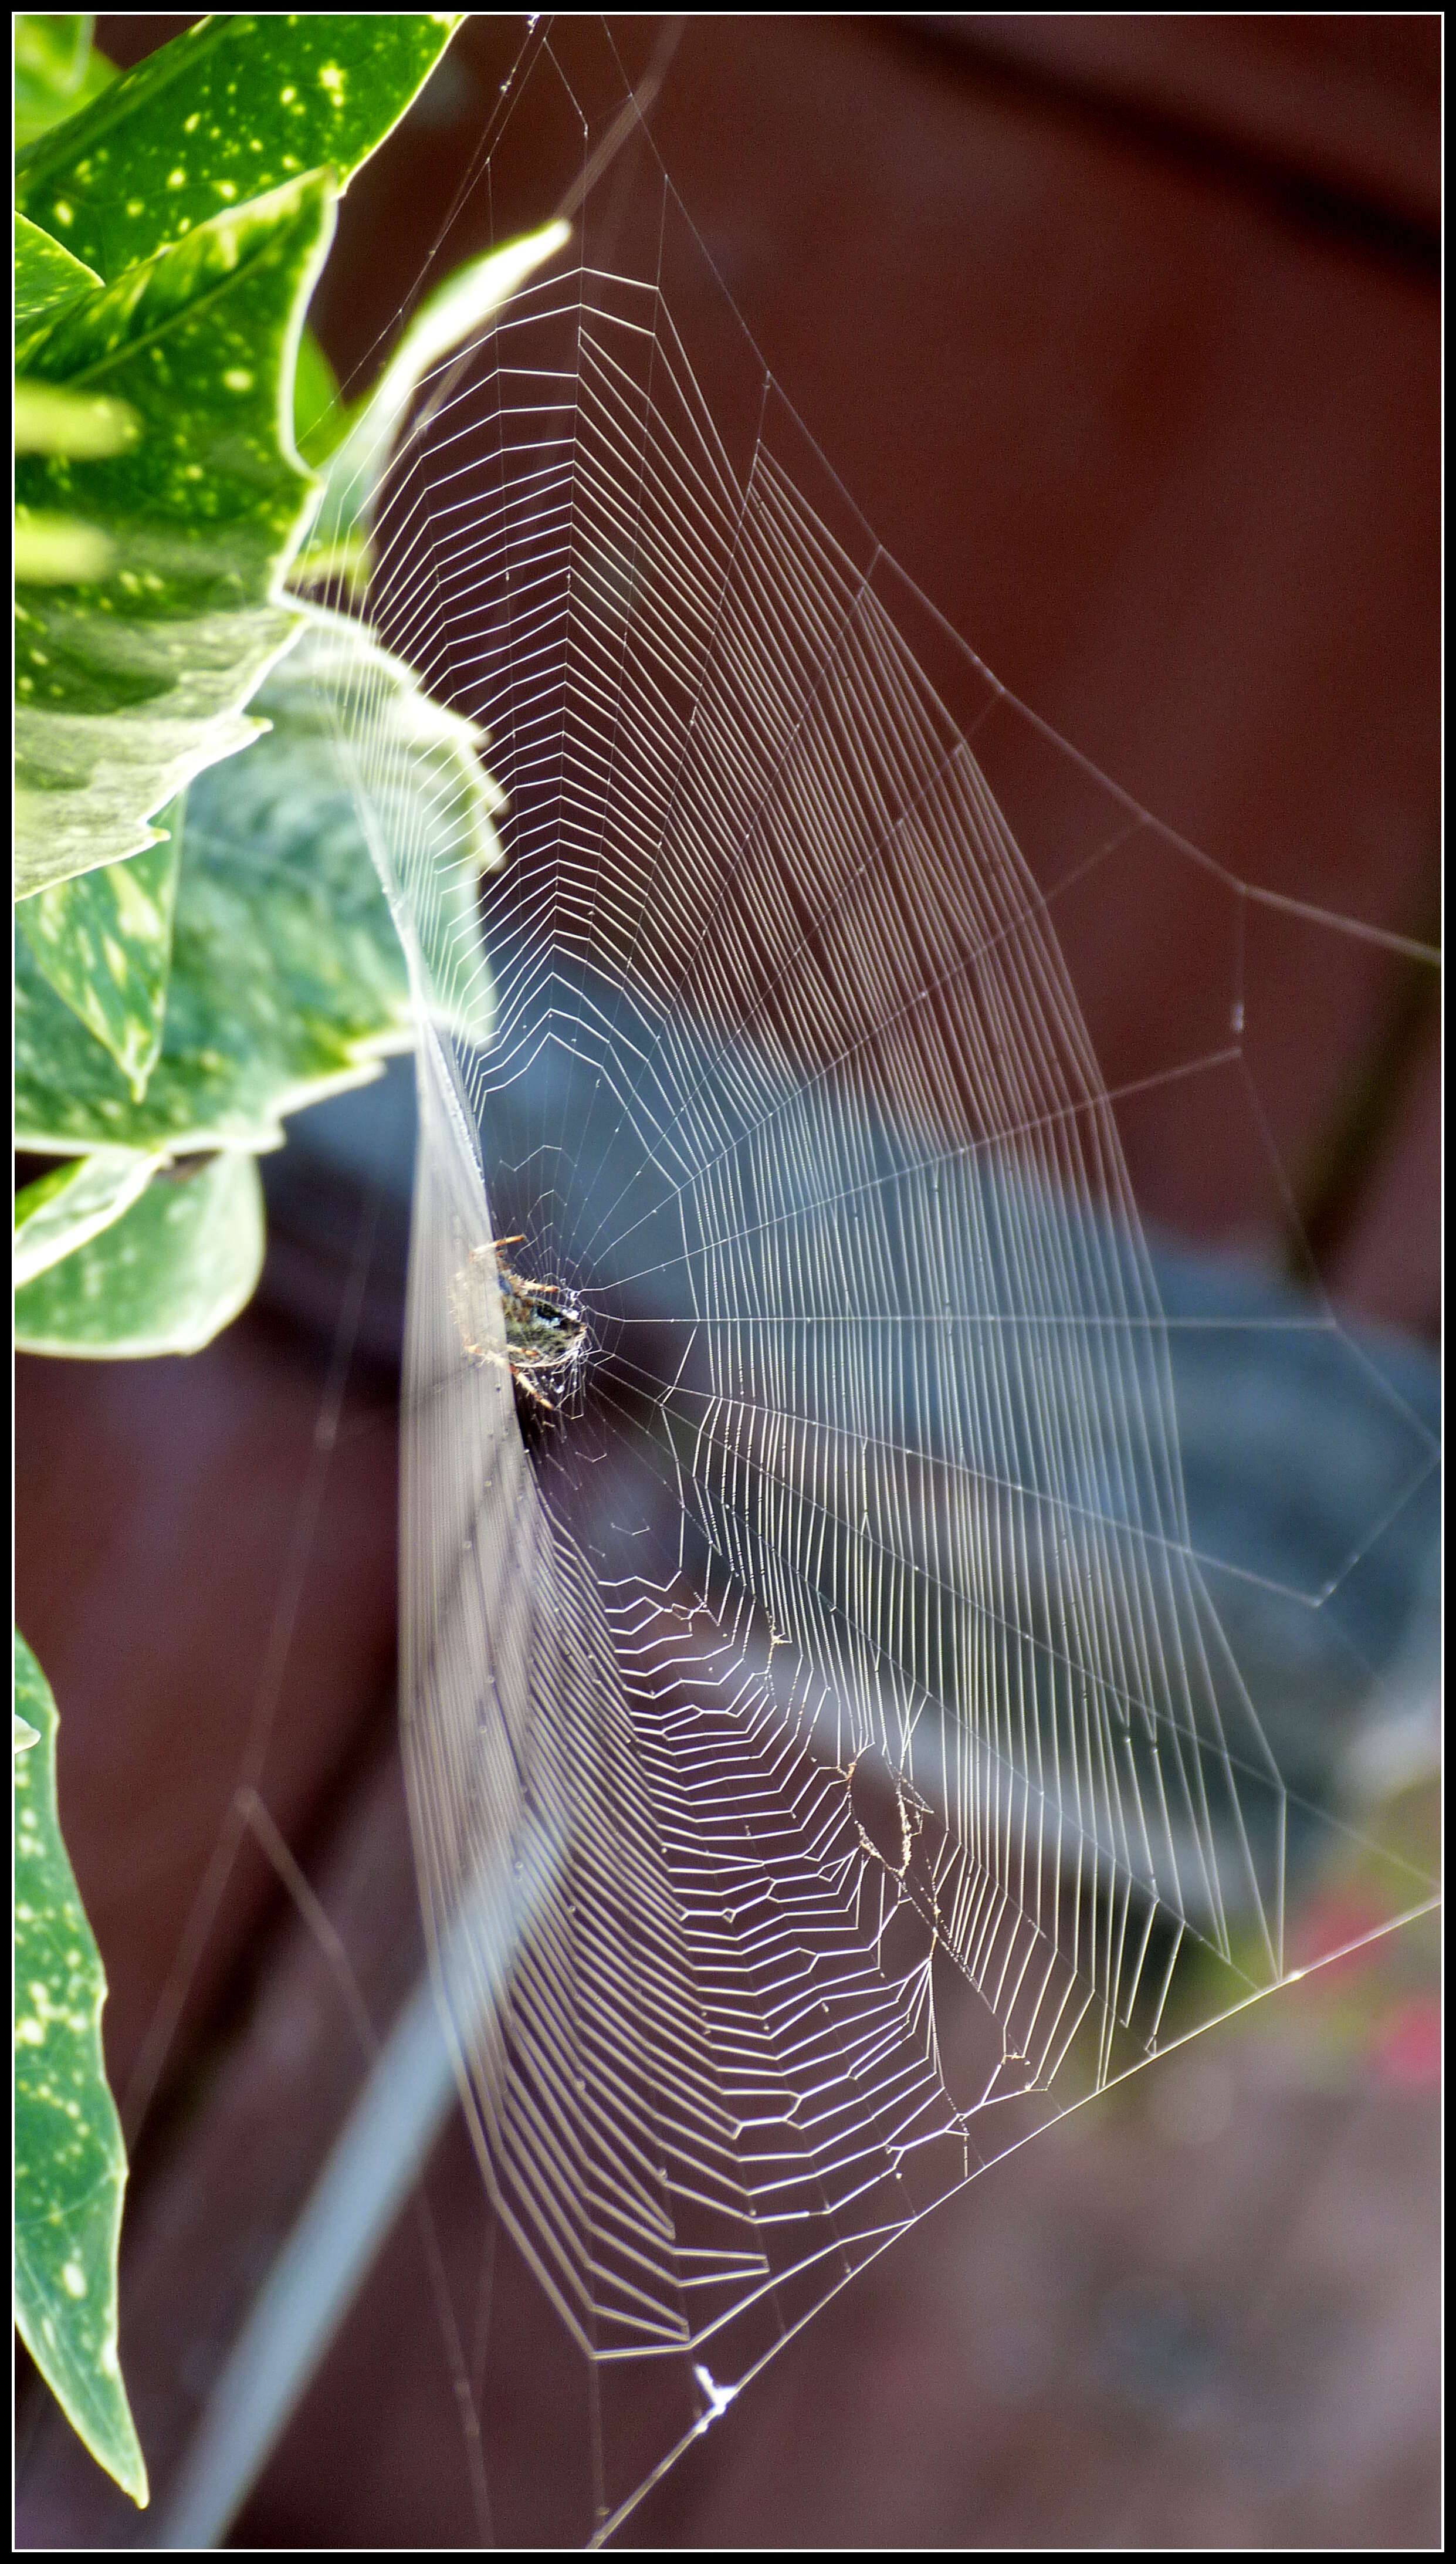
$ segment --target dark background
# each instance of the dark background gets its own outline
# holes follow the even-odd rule
[[[767,359],[883,542],[1009,688],[1151,810],[1244,881],[1430,942],[1438,903],[1438,19],[712,19],[686,28],[652,121],[666,162]],[[1436,2537],[1432,2088],[1418,2037],[1390,2041],[1420,1996],[1379,1963],[1337,1993],[1316,1980],[1002,2164],[835,2302],[635,2517],[627,2544],[1424,2544]],[[386,1367],[352,1366],[331,1455],[316,1440],[327,1357],[265,1297],[218,1345],[185,1365],[19,1365],[17,1613],[58,1692],[63,1821],[110,1977],[106,2054],[118,2092],[151,2084],[147,2032],[240,1778],[253,1779],[336,1922],[381,2025],[420,1965],[393,1732],[395,1385]],[[136,2158],[123,2276],[122,2356],[148,2457],[164,2478],[357,2068],[329,1973],[254,1844],[245,1840],[209,1922]],[[1290,976],[1267,1066],[1283,1163],[1322,1280],[1343,1312],[1436,1332],[1437,1047],[1432,974],[1292,923],[1275,961]],[[238,2542],[419,2544],[471,2535],[459,2442],[415,2238],[403,2224],[258,2492]],[[378,361],[466,172],[520,22],[472,21],[400,135],[349,191],[314,320],[343,378]],[[1110,1080],[1175,1028],[1199,956],[1166,922],[1123,913],[1101,967],[1098,1051]],[[128,2533],[125,2507],[22,2386],[22,2542],[108,2544]],[[1139,1184],[1186,1234],[1240,1243],[1214,1159],[1188,1147]],[[191,21],[101,18],[100,47],[126,65]],[[433,2175],[443,2234],[476,2176],[455,2142]],[[479,202],[437,251],[441,270],[483,238]],[[646,62],[658,30],[622,21],[627,59]],[[544,216],[546,201],[495,210],[501,231]]]

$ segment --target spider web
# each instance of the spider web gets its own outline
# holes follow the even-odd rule
[[[583,2385],[582,2537],[601,2537],[796,2327],[918,2217],[1051,2117],[1286,1977],[1290,1881],[1336,1827],[1290,1771],[1225,1561],[1195,1546],[1178,1445],[1179,1325],[1133,1195],[1123,1132],[1058,936],[1059,915],[1121,868],[1194,876],[1211,918],[1209,983],[1156,1087],[1241,1073],[1247,888],[1159,828],[1012,702],[882,553],[764,367],[644,138],[592,173],[625,97],[607,38],[562,72],[539,51],[584,171],[572,255],[436,375],[379,510],[369,619],[437,694],[482,725],[508,805],[506,867],[482,886],[485,964],[434,900],[438,849],[399,834],[383,736],[363,685],[346,723],[417,988],[419,1129],[405,1382],[401,1716],[422,1896],[463,2095],[495,2220],[542,2288]],[[496,1296],[461,1286],[509,1235],[514,1266],[578,1295],[587,1353],[550,1401],[517,1394]],[[452,1033],[487,968],[496,1016],[485,1048]],[[496,202],[513,202],[510,116],[488,157]],[[1382,1886],[1392,1920],[1424,1892],[1391,1862]],[[1432,1466],[1414,1428],[1392,1512]],[[1328,1593],[1265,1597],[1306,1616]]]

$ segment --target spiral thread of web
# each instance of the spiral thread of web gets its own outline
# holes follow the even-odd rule
[[[389,487],[371,607],[393,648],[484,729],[509,807],[509,862],[482,890],[495,1014],[489,1042],[460,1037],[460,989],[479,965],[439,888],[439,834],[406,827],[364,682],[347,725],[418,990],[420,1139],[407,1348],[403,1682],[407,1765],[425,1900],[489,2190],[580,2345],[599,2359],[726,2341],[741,2370],[765,2303],[778,2330],[997,2147],[982,2110],[1109,2074],[1123,2040],[1149,2045],[1185,1935],[1229,1959],[1235,1920],[1279,1968],[1283,1793],[1189,1550],[1162,1320],[1112,1114],[1045,908],[977,758],[904,642],[874,577],[803,497],[761,424],[746,470],[728,459],[661,287],[582,270],[522,294],[478,345]],[[525,1449],[501,1321],[486,1346],[462,1344],[451,1286],[471,1257],[519,1231],[521,1257],[580,1293],[590,1344],[579,1405]],[[970,1989],[991,2035],[986,2068],[956,2086],[938,2035],[946,1978]]]

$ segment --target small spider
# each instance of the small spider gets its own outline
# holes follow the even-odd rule
[[[571,1378],[586,1349],[587,1331],[577,1295],[564,1285],[526,1280],[503,1259],[502,1249],[524,1241],[520,1233],[472,1250],[468,1265],[451,1283],[451,1300],[465,1355],[482,1366],[493,1357],[486,1342],[485,1309],[479,1295],[495,1284],[499,1288],[506,1335],[507,1357],[514,1382],[533,1407],[553,1416],[558,1408],[545,1384],[559,1388]]]

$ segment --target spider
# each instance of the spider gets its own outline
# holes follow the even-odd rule
[[[553,1416],[558,1410],[543,1382],[556,1386],[569,1379],[584,1354],[588,1334],[577,1295],[563,1284],[526,1280],[505,1261],[501,1250],[525,1241],[520,1233],[472,1250],[468,1265],[451,1284],[451,1300],[465,1355],[480,1366],[492,1359],[492,1348],[483,1342],[485,1310],[480,1295],[495,1279],[500,1291],[507,1343],[507,1356],[514,1383],[533,1407]]]

